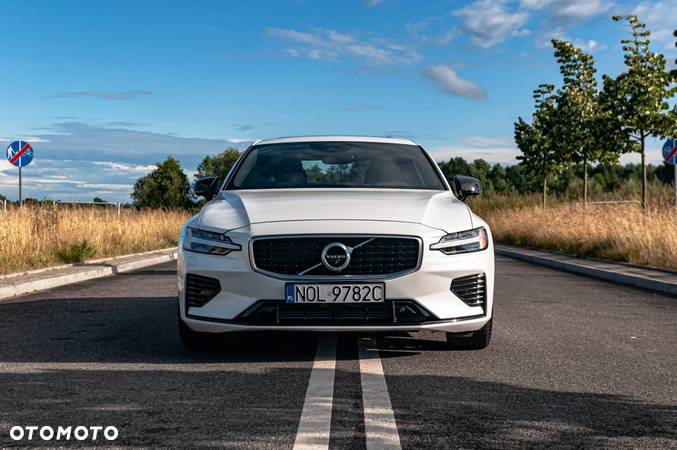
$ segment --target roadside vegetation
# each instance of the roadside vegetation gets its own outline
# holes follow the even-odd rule
[[[506,194],[488,193],[470,201],[472,209],[490,224],[496,243],[544,249],[579,256],[595,257],[637,264],[677,270],[677,209],[670,204],[674,195],[671,186],[656,184],[649,184],[649,194],[654,200],[643,211],[638,202],[627,204],[589,204],[586,209],[581,203],[574,203],[565,197],[553,197],[549,209],[542,208],[540,194]],[[613,192],[593,197],[594,201],[615,201],[622,197]]]
[[[144,210],[124,209],[119,219],[115,209],[99,207],[80,207],[76,208],[54,205],[10,207],[5,211],[0,210],[0,274],[5,274],[66,263],[76,263],[87,259],[120,255],[147,251],[169,247],[176,245],[180,226],[191,216],[190,212],[178,210]]]

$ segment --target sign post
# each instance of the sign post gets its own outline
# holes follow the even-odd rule
[[[674,171],[674,178],[673,182],[675,191],[675,205],[677,208],[677,139],[668,139],[663,146],[662,153],[665,163],[673,165]]]
[[[12,143],[7,149],[7,159],[10,163],[19,168],[19,204],[21,207],[23,198],[22,195],[22,167],[30,164],[33,160],[34,152],[30,144],[24,141],[20,140]]]

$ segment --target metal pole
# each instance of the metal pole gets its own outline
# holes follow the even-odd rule
[[[119,220],[121,213],[121,203],[117,203],[117,217]]]
[[[20,164],[19,169],[19,206],[22,206],[22,167]]]

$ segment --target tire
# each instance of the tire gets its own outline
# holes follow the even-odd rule
[[[217,341],[218,335],[207,333],[196,332],[188,327],[181,318],[179,313],[178,321],[179,323],[179,335],[182,346],[187,350],[193,351],[200,350],[213,346]]]
[[[491,339],[493,319],[490,319],[488,323],[481,329],[477,331],[466,333],[446,333],[446,339],[448,346],[448,348],[456,350],[478,350],[486,348],[488,346]]]

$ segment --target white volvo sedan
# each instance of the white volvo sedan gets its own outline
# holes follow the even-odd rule
[[[491,336],[494,259],[492,239],[488,225],[471,211],[462,200],[481,191],[479,181],[468,176],[455,176],[453,192],[437,165],[421,146],[411,140],[348,136],[318,136],[273,139],[256,142],[242,154],[221,184],[214,178],[198,179],[194,191],[210,200],[199,213],[186,223],[180,234],[178,265],[179,307],[179,329],[182,342],[188,349],[200,348],[215,335],[244,330],[286,330],[376,332],[434,330],[445,332],[449,348],[486,348]]]

